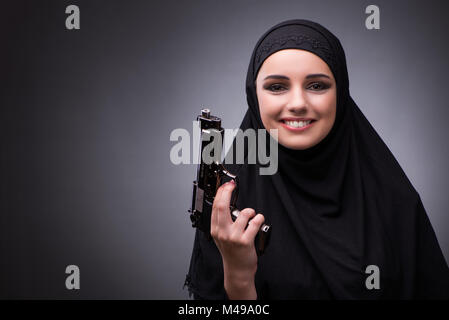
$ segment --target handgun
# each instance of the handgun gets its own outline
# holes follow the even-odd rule
[[[201,110],[201,114],[195,119],[199,122],[200,129],[199,158],[196,175],[196,179],[193,183],[192,205],[189,210],[192,227],[197,228],[206,234],[211,239],[210,230],[212,209],[214,198],[219,187],[223,184],[225,179],[233,180],[236,186],[231,197],[230,206],[230,212],[232,220],[235,221],[241,211],[236,208],[236,204],[238,196],[239,182],[238,176],[229,172],[221,162],[221,151],[224,144],[224,130],[221,126],[221,118],[211,115],[210,110],[205,108]],[[262,224],[255,239],[255,245],[256,251],[259,256],[263,254],[268,244],[271,232],[271,226],[267,224]],[[207,151],[211,161],[206,161],[202,153]],[[216,143],[216,148],[206,147],[212,143]]]

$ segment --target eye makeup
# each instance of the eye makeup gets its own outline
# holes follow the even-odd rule
[[[289,85],[287,84],[276,82],[277,83],[271,83],[269,82],[263,85],[263,87],[266,90],[273,93],[282,92],[289,89]],[[308,89],[314,91],[322,91],[330,88],[332,85],[326,82],[322,81],[315,81],[306,85],[306,89]]]

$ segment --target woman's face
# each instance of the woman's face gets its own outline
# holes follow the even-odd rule
[[[256,89],[259,105],[261,118],[266,130],[278,129],[278,142],[287,148],[301,150],[309,148],[319,143],[330,131],[334,123],[336,114],[337,93],[336,82],[330,69],[326,63],[316,55],[308,51],[297,49],[285,49],[276,52],[267,58],[262,65],[256,78]]]

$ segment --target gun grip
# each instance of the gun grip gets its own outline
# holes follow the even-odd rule
[[[271,231],[271,226],[267,225],[268,224],[263,224],[260,228],[255,238],[255,247],[257,255],[260,256],[265,252],[265,249],[268,245],[270,239]],[[230,208],[232,221],[233,220],[234,222],[237,218],[240,212],[239,210],[232,206]]]
[[[258,256],[262,256],[265,251],[265,249],[268,245],[270,239],[271,233],[271,226],[267,225],[268,224],[263,224],[259,230],[257,236],[256,234],[255,242],[256,252]]]

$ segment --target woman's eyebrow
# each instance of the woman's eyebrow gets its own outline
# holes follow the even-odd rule
[[[264,80],[271,79],[280,79],[291,80],[287,77],[282,75],[270,75],[265,78],[264,79]]]
[[[287,76],[281,75],[270,75],[266,77],[265,76],[264,80],[271,79],[279,79],[290,80]],[[320,73],[316,73],[318,74],[310,74],[306,76],[306,79],[321,77],[325,77],[330,79],[330,77],[328,75]]]
[[[306,76],[306,79],[320,77],[325,77],[330,79],[330,77],[328,75],[320,73],[316,74],[310,74]]]

